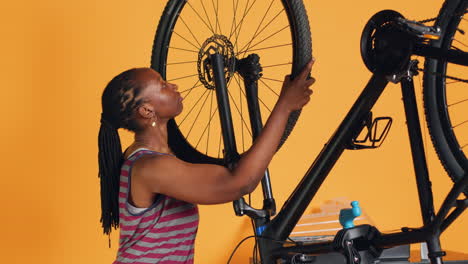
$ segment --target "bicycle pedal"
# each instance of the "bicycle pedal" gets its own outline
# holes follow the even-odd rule
[[[372,149],[380,147],[383,143],[387,136],[391,127],[393,120],[391,117],[382,117],[372,118],[372,112],[370,112],[368,116],[364,121],[361,128],[360,132],[357,136],[353,138],[352,142],[346,148],[352,150],[367,149]]]

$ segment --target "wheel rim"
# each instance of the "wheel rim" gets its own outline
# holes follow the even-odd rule
[[[288,18],[281,1],[213,1],[188,1],[180,12],[179,16],[173,28],[167,52],[167,61],[158,69],[167,81],[178,84],[179,90],[184,98],[184,110],[175,120],[173,124],[191,146],[204,155],[217,159],[222,158],[223,145],[219,117],[212,81],[208,80],[203,64],[205,60],[204,53],[209,44],[215,42],[220,43],[226,48],[225,69],[238,152],[244,153],[252,144],[252,135],[243,86],[243,79],[235,70],[235,61],[227,54],[232,54],[236,60],[242,59],[253,53],[259,54],[264,74],[258,82],[260,110],[263,122],[267,119],[279,95],[283,78],[276,77],[291,73],[293,56],[291,32],[289,28]],[[253,9],[262,16],[250,15]],[[197,21],[201,25],[197,27],[190,26]],[[219,16],[220,10],[224,10],[223,17]]]
[[[466,114],[468,113],[468,84],[460,81],[451,79],[448,77],[437,77],[438,87],[444,87],[438,90],[438,102],[443,110],[440,114],[442,122],[446,122],[447,129],[444,132],[451,148],[451,152],[453,153],[459,164],[465,164],[465,171],[468,166],[467,162],[468,144],[468,118]],[[466,8],[465,11],[461,16],[457,29],[452,36],[448,36],[448,42],[441,44],[446,48],[452,48],[465,50],[468,45],[468,35],[461,33],[468,31],[468,24],[466,16]],[[445,73],[446,76],[451,76],[465,79],[468,74],[467,67],[449,63],[442,63],[440,72]]]

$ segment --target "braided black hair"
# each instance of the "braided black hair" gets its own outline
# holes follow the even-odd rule
[[[118,129],[123,128],[135,132],[141,129],[138,125],[133,115],[134,111],[143,101],[138,96],[141,91],[141,86],[135,79],[137,71],[146,69],[148,68],[134,68],[123,72],[116,76],[109,82],[104,91],[102,97],[102,105],[101,124],[99,132],[98,141],[99,150],[98,154],[99,170],[101,201],[101,221],[104,233],[110,235],[112,227],[118,228],[119,224],[119,204],[118,200],[120,175],[120,170],[124,160]]]

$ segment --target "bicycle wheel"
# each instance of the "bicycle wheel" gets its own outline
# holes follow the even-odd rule
[[[212,44],[220,45],[224,48],[225,62],[225,72],[238,152],[244,153],[252,144],[252,134],[242,78],[236,70],[238,61],[254,53],[259,55],[263,74],[258,81],[258,94],[262,121],[266,121],[279,96],[283,79],[286,74],[296,76],[311,58],[311,39],[308,19],[302,1],[284,1],[274,0],[270,1],[244,0],[223,1],[215,0],[169,0],[160,19],[153,45],[151,67],[160,73],[164,79],[177,84],[184,98],[184,111],[177,117],[168,123],[168,135],[169,145],[176,155],[185,161],[222,164],[222,134],[213,82],[209,71],[205,71],[206,51]],[[279,147],[283,144],[291,132],[301,112],[297,111],[290,116]]]
[[[453,79],[447,76],[457,76],[459,79],[468,77],[468,71],[467,67],[448,63],[445,61],[433,59],[426,59],[425,65],[424,84],[423,92],[425,112],[429,130],[433,144],[438,155],[447,172],[454,182],[459,181],[468,170],[468,119],[466,116],[468,112],[468,84],[460,80]],[[455,0],[445,2],[441,9],[435,25],[440,27],[442,34],[440,40],[430,43],[435,47],[440,47],[447,50],[452,49],[466,50],[468,40],[463,29],[468,29],[467,20],[465,16],[468,3],[468,0]],[[463,192],[468,195],[468,188]]]

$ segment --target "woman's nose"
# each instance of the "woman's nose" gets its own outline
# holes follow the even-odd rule
[[[174,84],[171,84],[173,88],[173,89],[177,91],[178,89],[178,85]]]

